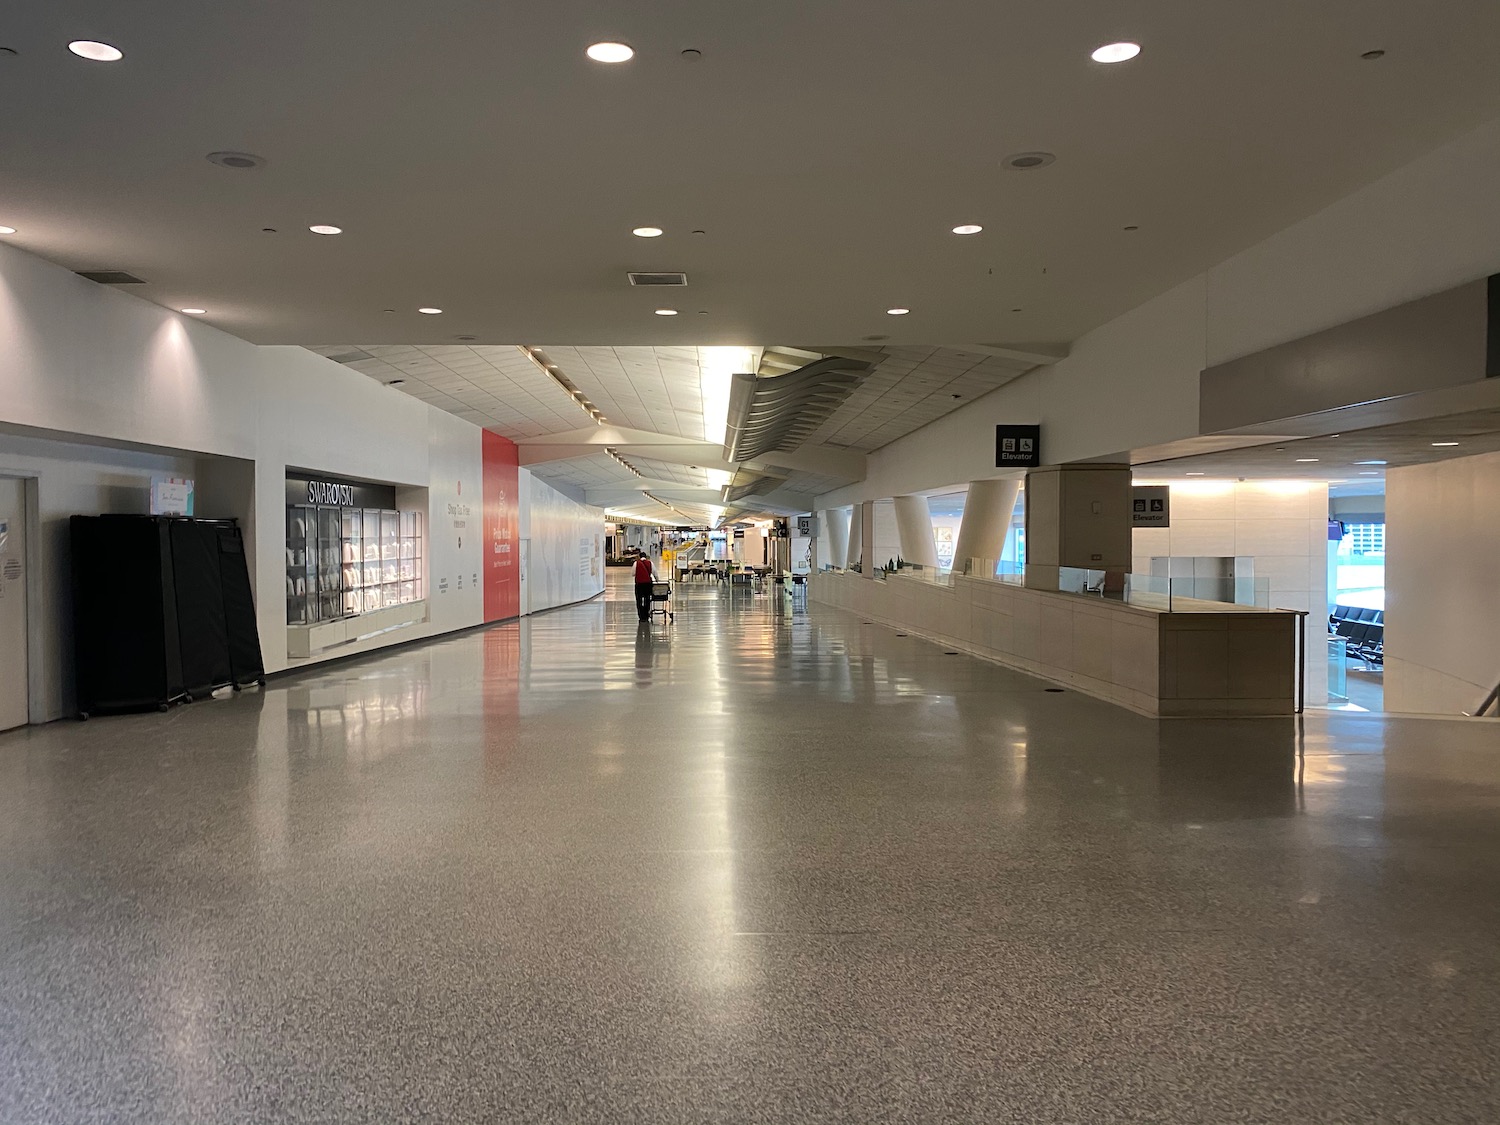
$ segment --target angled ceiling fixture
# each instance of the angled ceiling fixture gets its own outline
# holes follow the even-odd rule
[[[623,457],[615,447],[606,447],[605,451],[610,457],[637,477],[644,479],[644,474],[635,466]]]
[[[821,357],[786,374],[763,376],[736,374],[731,384],[725,443],[726,461],[744,462],[774,451],[789,451],[798,448],[843,402],[876,365],[872,362],[851,359],[840,356]]]
[[[605,425],[606,419],[599,408],[588,399],[575,384],[571,382],[541,349],[528,346],[518,346],[520,351],[524,354],[551,379],[566,392],[573,401],[599,425]]]
[[[731,481],[722,488],[721,498],[726,505],[734,504],[750,496],[764,495],[784,485],[787,479],[787,475],[778,475],[766,470],[740,469]]]
[[[644,491],[643,495],[675,513],[685,521],[688,519],[687,515],[667,501],[649,491]]]

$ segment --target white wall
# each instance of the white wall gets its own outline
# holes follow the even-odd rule
[[[32,589],[50,617],[43,689],[33,693],[33,716],[44,719],[66,714],[65,617],[52,616],[65,606],[67,561],[55,528],[67,514],[146,510],[137,491],[154,471],[205,475],[205,499],[227,504],[241,520],[251,546],[262,646],[268,671],[288,667],[284,597],[284,480],[288,467],[396,484],[404,494],[429,498],[429,622],[363,644],[331,650],[328,657],[480,623],[483,597],[475,584],[480,562],[481,432],[478,428],[300,348],[254,346],[192,319],[82,278],[12,247],[0,246],[0,421],[22,436],[5,439],[12,470],[37,477],[52,549]],[[462,548],[446,514],[447,501],[460,499],[474,511]],[[238,459],[245,472],[223,473],[224,458]],[[435,595],[442,576],[451,578],[447,595]]]
[[[29,598],[40,608],[39,635],[32,637],[29,647],[33,685],[33,711],[39,694],[44,714],[33,719],[54,719],[73,712],[72,609],[68,518],[74,514],[148,514],[153,475],[195,476],[194,458],[95,447],[0,433],[0,475],[37,478],[41,568],[29,574]]]
[[[1328,491],[1326,483],[1205,481],[1171,484],[1171,527],[1133,530],[1133,573],[1150,574],[1152,557],[1253,557],[1255,579],[1269,579],[1269,608],[1308,610],[1307,702],[1319,705],[1327,700],[1327,666],[1324,636],[1326,632]]]
[[[866,481],[816,498],[818,508],[951,486],[1002,474],[993,467],[995,423],[1041,423],[1044,460],[1053,463],[1102,457],[1198,434],[1198,375],[1202,369],[1500,271],[1500,198],[1492,188],[1500,179],[1500,120],[1493,120],[1075,341],[1067,360],[1038,370],[871,454]]]
[[[520,535],[525,566],[521,597],[522,613],[532,613],[593,598],[604,590],[604,510],[582,504],[556,490],[524,468],[520,470]]]
[[[1474,710],[1500,677],[1500,453],[1386,471],[1386,581],[1384,703],[1387,711],[1457,715]]]

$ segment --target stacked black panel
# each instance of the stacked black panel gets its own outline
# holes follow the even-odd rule
[[[264,681],[264,672],[244,544],[236,522],[148,516],[74,516],[71,525],[77,711],[84,719],[92,712],[144,709],[205,696],[217,688]]]

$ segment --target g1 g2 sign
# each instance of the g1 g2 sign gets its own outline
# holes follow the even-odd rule
[[[1024,468],[1037,467],[1041,464],[1040,453],[1040,425],[996,425],[996,468]]]

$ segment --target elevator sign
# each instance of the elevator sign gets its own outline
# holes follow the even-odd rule
[[[1024,468],[1037,467],[1041,464],[1040,455],[1040,425],[996,425],[996,468]]]
[[[1170,526],[1170,486],[1156,486],[1133,486],[1132,491],[1132,527],[1157,527],[1164,528]]]

